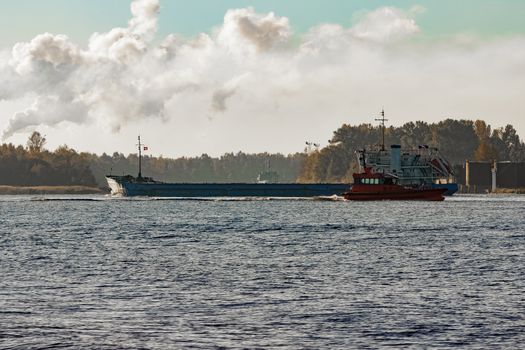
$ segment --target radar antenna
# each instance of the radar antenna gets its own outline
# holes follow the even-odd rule
[[[381,118],[379,119],[375,119],[375,121],[380,121],[381,123],[382,139],[381,150],[384,151],[385,149],[385,121],[388,121],[388,119],[385,119],[385,114],[384,109],[382,109],[381,114]]]

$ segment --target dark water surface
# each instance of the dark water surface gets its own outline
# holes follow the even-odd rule
[[[475,196],[450,198],[441,203],[409,202],[356,203],[337,201],[288,200],[247,201],[231,200],[116,200],[103,197],[72,197],[85,200],[68,200],[64,197],[45,198],[22,197],[0,197],[0,349],[73,348],[116,349],[219,348],[426,348],[525,348],[525,196]]]

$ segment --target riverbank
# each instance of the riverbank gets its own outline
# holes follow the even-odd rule
[[[97,187],[81,186],[8,186],[0,185],[0,195],[34,195],[57,194],[69,194],[73,195],[78,194],[103,194],[107,193],[107,192]]]
[[[497,188],[491,193],[500,194],[525,194],[525,188]]]

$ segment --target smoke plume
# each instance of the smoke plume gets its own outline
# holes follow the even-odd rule
[[[104,33],[93,33],[86,46],[72,42],[66,35],[43,33],[28,42],[18,43],[8,53],[0,53],[0,102],[33,97],[34,102],[10,117],[3,130],[3,139],[42,125],[58,128],[65,124],[89,125],[116,132],[126,125],[150,118],[166,121],[180,118],[180,133],[190,133],[200,122],[191,123],[191,118],[203,118],[225,128],[241,127],[247,118],[256,126],[254,132],[269,131],[277,125],[288,133],[293,143],[302,144],[303,136],[295,135],[298,125],[304,124],[305,134],[308,130],[328,132],[354,116],[370,121],[370,114],[386,105],[406,119],[422,119],[426,112],[435,119],[453,116],[494,119],[513,113],[522,97],[525,72],[525,38],[518,36],[488,40],[461,35],[443,40],[421,40],[422,32],[416,21],[420,7],[407,11],[391,7],[383,7],[367,13],[351,28],[329,23],[319,25],[302,34],[294,34],[288,19],[272,13],[262,14],[251,8],[233,9],[226,12],[223,23],[210,34],[202,33],[192,38],[183,38],[175,33],[156,40],[159,0],[136,0],[131,3],[131,17],[126,27],[113,29]],[[515,124],[525,132],[525,118],[522,113]]]

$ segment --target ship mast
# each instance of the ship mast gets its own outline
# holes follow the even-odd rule
[[[138,137],[138,150],[139,166],[138,179],[140,179],[142,178],[141,169],[141,145],[140,134]]]
[[[381,117],[383,117],[379,119],[375,119],[375,121],[379,121],[381,122],[382,138],[381,150],[384,151],[385,149],[385,121],[388,121],[388,119],[385,119],[385,116],[384,109],[382,109],[381,113]]]

